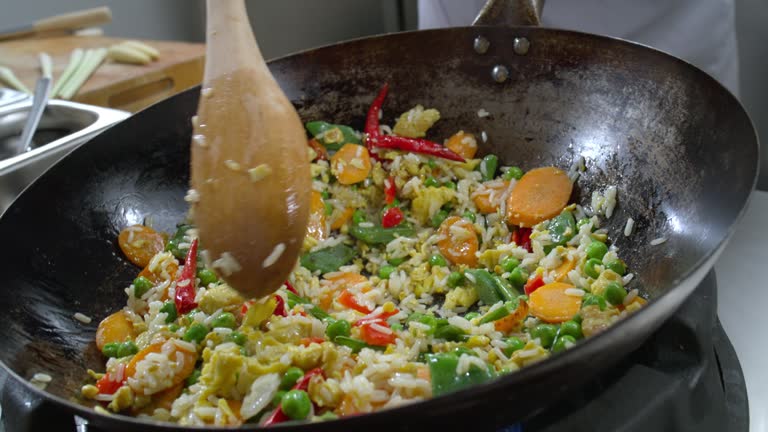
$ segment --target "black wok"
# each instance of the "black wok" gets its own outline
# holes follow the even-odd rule
[[[653,301],[643,310],[566,353],[481,386],[398,409],[314,425],[295,425],[295,429],[406,429],[444,427],[489,427],[509,423],[553,402],[635,348],[676,310],[710,269],[742,213],[755,182],[759,157],[755,131],[739,102],[711,77],[685,62],[658,51],[620,40],[573,32],[530,27],[467,27],[372,37],[308,51],[270,62],[271,70],[304,119],[325,119],[361,128],[366,108],[383,82],[391,85],[383,122],[392,124],[395,115],[418,103],[440,109],[442,118],[430,135],[442,139],[459,128],[489,136],[482,149],[525,169],[548,164],[567,168],[582,154],[589,167],[578,182],[577,201],[587,204],[592,191],[614,184],[619,188],[619,207],[607,226],[637,279],[632,283]],[[187,211],[183,197],[188,186],[190,119],[196,109],[199,89],[191,89],[137,114],[78,148],[32,184],[0,219],[4,283],[0,287],[0,335],[2,367],[24,387],[35,372],[47,372],[55,378],[41,395],[95,425],[112,430],[178,430],[182,428],[119,416],[105,416],[71,402],[88,368],[102,369],[103,360],[92,342],[97,321],[126,303],[122,290],[138,272],[119,252],[115,240],[121,227],[151,219],[155,227],[169,232]],[[508,79],[498,83],[490,73],[496,64],[507,67]],[[634,234],[627,238],[621,234],[627,217],[636,219]],[[482,55],[472,47],[478,35],[491,43]],[[79,311],[96,319],[86,326],[72,318]],[[513,44],[514,38],[527,38],[531,47],[523,56],[522,43]],[[666,244],[650,246],[652,238],[667,237]],[[477,117],[480,107],[492,113],[488,118]]]

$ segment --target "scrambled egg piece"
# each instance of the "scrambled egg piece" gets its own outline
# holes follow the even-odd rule
[[[432,215],[439,211],[442,206],[451,201],[456,197],[456,192],[446,187],[427,187],[416,190],[416,196],[413,200],[411,205],[413,214],[421,224],[427,224]]]
[[[241,370],[244,364],[245,357],[241,354],[238,346],[233,345],[231,346],[221,346],[212,352],[210,359],[205,364],[201,372],[200,381],[207,388],[210,393],[220,397],[229,398],[238,398],[237,383],[239,376],[237,372]]]
[[[435,109],[426,109],[421,105],[416,105],[415,107],[402,114],[394,126],[393,131],[396,135],[413,138],[425,137],[427,131],[440,117],[440,113]]]
[[[470,286],[471,287],[458,287],[448,292],[445,298],[444,308],[451,310],[458,306],[463,307],[469,307],[478,301],[478,295],[474,287]]]
[[[199,308],[207,314],[211,314],[219,309],[230,310],[239,308],[244,301],[243,297],[236,291],[232,288],[225,284],[220,284],[206,290],[199,303]]]
[[[549,352],[545,349],[532,341],[528,341],[523,349],[514,352],[510,359],[520,367],[523,367],[542,360],[549,356]]]
[[[132,390],[129,386],[125,385],[117,390],[114,395],[114,399],[108,404],[108,409],[114,412],[118,412],[123,411],[131,407],[133,403],[134,399],[134,394]]]

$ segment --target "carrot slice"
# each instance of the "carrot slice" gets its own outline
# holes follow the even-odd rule
[[[148,279],[155,284],[160,282],[164,280],[162,273],[162,269],[157,269],[154,272],[149,269],[149,265],[147,265],[137,276],[142,276]],[[175,280],[178,272],[179,266],[177,261],[173,260],[169,260],[165,268],[169,276],[171,276],[171,281]]]
[[[354,208],[346,208],[331,222],[331,229],[335,230],[339,229],[350,220],[354,212]]]
[[[529,308],[525,300],[521,299],[519,302],[518,306],[514,312],[498,320],[494,321],[494,326],[496,330],[505,333],[509,333],[513,331],[518,331],[521,327],[523,322],[528,314]]]
[[[531,314],[544,321],[550,323],[559,323],[569,320],[580,311],[581,304],[581,297],[566,294],[566,290],[574,288],[574,286],[566,283],[558,282],[553,282],[540,287],[529,295],[529,305]]]
[[[118,240],[119,246],[124,254],[131,262],[140,267],[146,267],[154,255],[164,250],[165,244],[163,236],[152,229],[142,225],[134,225],[124,229],[119,233]]]
[[[127,377],[134,377],[136,373],[136,369],[139,362],[143,360],[150,354],[163,352],[163,347],[166,343],[172,345],[166,352],[167,356],[171,361],[176,362],[177,357],[177,353],[181,353],[181,357],[183,361],[182,367],[176,370],[171,379],[170,385],[166,388],[171,388],[183,382],[194,371],[197,358],[197,353],[182,349],[171,341],[153,343],[137,353],[130,361],[126,367],[125,373]],[[138,392],[144,394],[140,389]]]
[[[555,282],[561,282],[568,277],[568,273],[576,267],[576,260],[572,259],[564,258],[563,263],[555,269]]]
[[[524,174],[510,194],[507,203],[507,221],[512,224],[525,227],[531,227],[543,221],[558,215],[567,204],[572,192],[572,183],[566,172],[554,167],[543,167],[531,170]]]
[[[350,272],[335,272],[324,275],[325,279],[331,282],[332,289],[324,292],[320,297],[320,307],[326,310],[331,307],[333,300],[340,289],[367,282],[369,280],[364,276],[358,273]],[[368,284],[362,287],[360,291],[367,292],[372,288],[369,282]]]
[[[340,184],[348,185],[360,182],[367,178],[372,168],[370,157],[367,149],[363,146],[352,144],[346,144],[334,154],[331,159],[331,168],[332,172],[337,178]]]
[[[320,192],[314,190],[311,192],[310,207],[310,218],[309,218],[307,231],[308,235],[320,241],[326,239],[328,235],[328,228],[326,223],[325,210],[325,206]]]
[[[133,323],[125,312],[121,310],[110,315],[100,322],[95,337],[97,347],[101,350],[106,344],[116,342],[120,343],[130,339],[134,339],[137,335],[133,327]]]
[[[445,145],[449,149],[465,159],[472,159],[475,155],[478,148],[476,139],[472,134],[468,134],[463,131],[459,131],[448,139]]]
[[[438,247],[442,255],[453,264],[463,264],[473,268],[477,263],[476,251],[477,252],[479,245],[474,226],[470,221],[457,216],[453,216],[444,220],[440,227],[439,232],[442,237],[438,242]]]
[[[509,186],[510,182],[508,181],[500,181],[496,180],[485,184],[472,195],[473,201],[481,214],[488,214],[496,212],[498,210],[500,203],[500,198]]]

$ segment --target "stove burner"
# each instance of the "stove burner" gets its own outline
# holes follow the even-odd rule
[[[620,431],[739,432],[748,432],[748,407],[745,381],[736,354],[716,316],[716,281],[714,272],[710,272],[691,297],[672,318],[663,325],[641,348],[591,383],[587,388],[532,415],[519,424],[501,430],[504,432]],[[2,376],[0,402],[3,408],[3,424],[6,432],[49,431],[76,431],[73,415],[28,393],[20,386],[4,386],[6,377]],[[100,432],[92,427],[88,427],[88,432]]]

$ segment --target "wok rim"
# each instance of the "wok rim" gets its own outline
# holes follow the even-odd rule
[[[616,37],[565,29],[533,26],[464,26],[457,27],[387,33],[350,39],[306,49],[268,60],[268,65],[326,49],[338,49],[347,44],[358,43],[403,35],[465,31],[489,29],[512,32],[521,29],[527,32],[550,32],[591,38],[627,45],[635,49],[647,50],[684,66],[714,83],[721,93],[727,94],[741,111],[739,115],[747,120],[754,139],[754,159],[751,187],[738,212],[715,247],[711,249],[672,282],[673,287],[652,299],[639,311],[617,322],[606,330],[563,352],[509,374],[500,376],[488,382],[414,403],[355,416],[344,417],[319,423],[337,426],[353,426],[417,409],[429,410],[437,407],[453,405],[463,399],[485,399],[501,389],[514,386],[562,369],[578,355],[585,355],[602,351],[607,346],[615,345],[615,336],[620,329],[628,328],[650,318],[653,310],[655,319],[653,329],[637,342],[638,346],[677,310],[708,273],[734,233],[751,203],[758,179],[760,158],[760,140],[753,121],[741,102],[731,91],[709,74],[691,63],[658,48]],[[38,388],[20,376],[1,359],[0,366],[8,375],[10,379],[20,382],[26,391],[67,409],[74,416],[78,416],[98,424],[106,423],[119,424],[122,428],[146,426],[168,431],[191,430],[267,430],[264,426],[247,424],[237,427],[207,426],[184,426],[174,423],[116,414],[103,414],[94,410]],[[202,85],[197,85],[151,105],[129,117],[153,110],[182,94],[199,91]],[[289,422],[270,426],[269,430],[279,428],[295,428],[305,430],[319,424],[314,422]],[[0,218],[0,224],[4,223],[4,217],[29,188],[47,175],[47,169],[21,192]],[[58,165],[71,154],[78,151],[93,140],[113,128],[109,127],[71,151],[53,166]],[[669,297],[674,290],[679,298]],[[688,286],[684,293],[680,293],[680,288]]]

